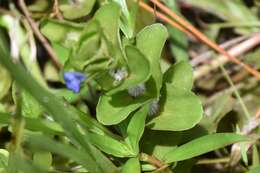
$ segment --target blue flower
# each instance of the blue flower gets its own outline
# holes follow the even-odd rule
[[[64,76],[65,84],[66,82],[66,87],[71,90],[75,93],[78,93],[80,90],[80,86],[83,81],[86,80],[86,79],[85,75],[79,72],[65,72],[63,78]]]

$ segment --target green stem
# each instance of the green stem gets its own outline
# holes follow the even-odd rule
[[[222,64],[221,63],[220,68],[228,82],[233,89],[234,93],[237,98],[239,103],[240,103],[242,109],[247,119],[251,118],[250,117],[250,114],[247,108],[240,95],[239,92],[236,87],[233,83],[231,78],[230,77]]]
[[[16,155],[21,157],[22,153],[22,148],[21,146],[25,124],[24,120],[21,114],[21,97],[19,91],[16,91],[15,96],[16,94],[16,111],[11,122],[12,132],[12,139],[8,147],[9,152],[10,154],[8,162],[8,168],[7,168],[9,173],[16,173],[18,170],[17,166],[16,168],[16,163],[15,159]]]
[[[223,163],[227,163],[231,160],[230,159],[229,157],[225,157],[223,158],[209,159],[204,159],[200,160],[195,164],[214,164]]]

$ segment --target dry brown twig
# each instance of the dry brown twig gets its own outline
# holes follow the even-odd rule
[[[205,52],[201,53],[192,59],[190,62],[193,67],[195,67],[204,62],[208,60],[209,59],[211,59],[214,52],[212,50],[208,50]],[[235,38],[234,38],[223,43],[218,46],[222,47],[224,49],[228,49],[235,45],[236,45],[249,38],[251,36],[240,36]]]
[[[228,53],[233,56],[238,56],[250,50],[256,46],[260,44],[260,33],[258,33],[252,36],[252,37],[237,45],[228,50]],[[222,56],[219,56],[213,60],[208,64],[204,64],[204,65],[197,68],[194,72],[194,78],[195,80],[204,76],[210,73],[210,71],[216,70],[219,66],[225,64],[229,62],[229,61],[225,56],[221,55]]]
[[[249,135],[253,130],[259,126],[260,122],[260,117],[259,119],[260,114],[260,110],[259,108],[256,112],[255,116],[251,117],[247,122],[242,128],[240,133],[243,135]],[[239,142],[241,143],[236,143],[232,145],[230,158],[229,165],[230,166],[232,167],[236,165],[240,161],[241,157],[241,144],[243,143]],[[249,142],[244,142],[244,149],[247,151],[254,143],[255,145],[255,141],[247,141]],[[256,135],[256,139],[259,139],[259,135],[258,138]]]
[[[63,17],[61,13],[60,13],[58,0],[54,0],[53,7],[53,16],[56,16],[59,20],[63,20]]]
[[[157,0],[149,0],[164,12],[172,18],[170,18],[161,13],[157,12],[155,14],[156,16],[164,21],[169,24],[187,34],[190,34],[194,36],[199,40],[207,45],[219,53],[223,55],[231,61],[241,66],[247,71],[254,76],[259,80],[260,80],[260,72],[256,70],[248,65],[242,62],[238,59],[230,54],[214,42],[207,38],[203,33],[198,30],[188,22],[187,21],[183,19],[170,9]],[[143,2],[140,1],[139,4],[142,8],[152,13],[155,13],[150,10],[153,9]]]
[[[52,61],[57,68],[61,68],[62,66],[62,65],[59,60],[59,59],[53,49],[50,45],[47,40],[41,33],[38,27],[38,26],[32,18],[30,13],[27,8],[25,3],[24,0],[19,0],[18,3],[28,22],[33,31],[36,36],[48,53]]]

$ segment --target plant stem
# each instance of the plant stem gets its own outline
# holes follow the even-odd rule
[[[55,16],[60,20],[64,20],[62,15],[59,10],[59,4],[58,0],[54,0],[53,6],[53,10],[54,16]]]
[[[209,159],[203,159],[199,160],[196,164],[214,164],[223,163],[227,163],[231,160],[230,159],[229,157],[225,157],[223,158]]]
[[[220,65],[221,71],[222,71],[224,75],[231,87],[232,88],[233,88],[234,93],[238,100],[245,115],[248,120],[250,118],[250,114],[240,95],[236,87],[233,83],[230,77],[222,64]]]
[[[30,13],[27,8],[25,3],[24,0],[19,0],[18,2],[20,7],[29,23],[34,33],[48,53],[55,66],[60,69],[62,66],[62,65],[59,60],[55,52],[48,42],[46,38],[42,35],[37,25],[33,19],[32,18]]]
[[[145,153],[141,153],[139,157],[140,161],[148,162],[150,164],[158,168],[158,169],[153,172],[154,173],[158,172],[162,172],[162,171],[166,173],[173,173],[168,167],[168,165],[159,160],[153,156],[151,156]]]

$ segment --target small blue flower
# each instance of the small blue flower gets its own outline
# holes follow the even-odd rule
[[[78,93],[79,92],[81,83],[85,80],[86,80],[86,79],[85,75],[79,72],[65,72],[63,78],[64,76],[65,84],[66,82],[66,87],[71,90],[75,93]]]

